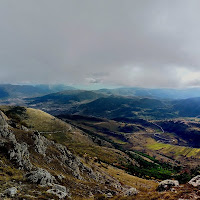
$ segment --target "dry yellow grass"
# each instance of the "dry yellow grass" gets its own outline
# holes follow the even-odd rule
[[[25,123],[30,126],[34,129],[36,129],[39,131],[66,131],[70,129],[70,125],[58,119],[47,113],[40,110],[35,109],[31,108],[27,108],[26,111],[27,116],[28,114],[28,118],[24,120]]]
[[[124,185],[125,185],[129,186],[134,187],[140,191],[146,192],[147,191],[155,191],[156,188],[158,184],[154,181],[152,180],[148,180],[144,179],[134,176],[131,175],[127,173],[123,170],[110,166],[106,167],[108,168],[103,168],[103,172],[104,171],[110,175],[114,177],[118,180]]]

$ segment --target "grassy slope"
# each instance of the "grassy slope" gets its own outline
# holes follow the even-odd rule
[[[112,164],[117,162],[121,162],[124,158],[126,161],[124,153],[114,149],[103,147],[98,146],[93,143],[77,129],[68,130],[66,131],[66,126],[68,129],[70,125],[60,120],[56,119],[50,115],[39,110],[31,109],[27,108],[25,113],[23,113],[22,122],[23,122],[37,130],[44,131],[64,130],[67,132],[62,132],[67,136],[60,141],[61,138],[57,138],[60,133],[56,133],[46,134],[46,136],[52,139],[57,140],[64,144],[66,144],[71,151],[77,154],[82,155],[85,153],[92,157],[97,157],[102,160],[108,163]],[[101,170],[117,179],[122,183],[130,186],[134,186],[142,191],[151,188],[155,189],[157,184],[153,181],[148,181],[128,174],[124,171],[111,166],[107,164],[101,162],[101,164],[97,163],[92,165],[100,165],[97,167],[102,169]],[[6,164],[7,163],[6,168],[0,166],[0,175],[1,173],[0,183],[6,187],[1,187],[2,190],[10,185],[6,184],[13,180],[18,180],[23,182],[24,180],[22,171],[15,169],[9,161],[5,159]],[[53,174],[56,173],[60,173],[59,169],[57,164],[51,163],[46,167],[45,162],[42,157],[38,156],[31,148],[31,154],[34,158],[31,158],[32,162],[39,167],[46,168],[50,167],[56,169],[50,172]],[[28,140],[31,138],[32,133],[31,131],[27,132],[19,129],[13,129],[14,133],[16,136],[17,140],[21,141],[32,142]],[[65,177],[69,180],[70,184],[75,184],[76,180],[65,174]],[[76,200],[81,199],[83,200],[83,198],[76,197],[75,196],[76,191],[73,191]],[[48,147],[48,152],[54,152],[54,149],[51,149],[51,147]],[[7,108],[4,107],[4,111],[8,111],[13,107]],[[47,195],[42,193],[43,196]],[[103,167],[107,165],[109,167]],[[84,181],[83,184],[87,184]],[[43,192],[44,189],[40,190]],[[3,161],[3,158],[0,159]],[[79,193],[82,191],[78,191]],[[89,159],[92,160],[92,158]],[[70,186],[73,187],[73,185]]]
[[[127,162],[127,159],[124,153],[118,150],[111,148],[96,145],[87,135],[87,134],[82,131],[59,119],[54,117],[51,115],[39,110],[31,108],[26,108],[24,111],[21,107],[5,106],[1,106],[0,109],[8,114],[12,117],[14,116],[20,124],[25,124],[29,129],[36,130],[40,131],[42,135],[50,139],[67,146],[69,150],[78,155],[82,157],[85,153],[92,157],[98,157],[101,161],[106,162],[111,164],[116,163]],[[12,113],[17,111],[19,113],[17,116]]]
[[[143,192],[146,192],[148,188],[148,190],[155,190],[158,184],[155,181],[143,179],[126,173],[125,171],[114,167],[108,166],[108,167],[104,169],[107,173],[119,180],[122,184],[132,186],[130,187],[134,187],[139,190]]]
[[[30,108],[27,108],[26,113],[28,116],[28,118],[23,121],[27,124],[27,125],[32,127],[32,128],[42,132],[49,131],[67,131],[70,129],[70,125],[56,118],[51,115],[44,112],[43,111]]]
[[[81,156],[82,156],[86,153],[91,156],[93,157],[97,156],[97,157],[105,162],[112,163],[117,162],[122,159],[125,161],[125,159],[123,159],[123,153],[120,152],[116,150],[104,147],[100,147],[96,145],[88,139],[88,137],[82,134],[82,132],[77,129],[73,128],[68,124],[42,111],[30,108],[27,108],[27,111],[28,119],[24,120],[29,126],[32,126],[38,130],[43,132],[44,131],[51,131],[49,132],[56,131],[53,133],[44,133],[44,135],[48,138],[56,141],[57,142],[64,144],[73,152]],[[62,132],[57,132],[57,131],[61,131]]]
[[[27,125],[35,128],[41,131],[48,131],[63,130],[61,138],[60,133],[47,133],[46,136],[57,141],[67,145],[67,146],[77,154],[81,155],[85,152],[91,156],[97,156],[102,157],[106,162],[106,160],[110,163],[117,162],[124,157],[120,151],[116,152],[116,150],[104,147],[103,148],[96,145],[92,142],[85,136],[84,136],[80,130],[73,128],[69,130],[70,125],[60,120],[56,119],[50,115],[38,110],[32,109],[27,109],[22,121],[26,123]],[[103,171],[116,178],[123,184],[135,187],[141,191],[136,199],[175,199],[175,195],[179,195],[177,194],[169,192],[161,194],[155,191],[157,184],[156,182],[150,180],[146,180],[127,174],[125,171],[109,166],[105,167],[101,167]],[[13,179],[22,179],[22,174],[14,168],[14,174],[15,172],[17,177],[13,176]],[[7,171],[3,171],[3,176],[6,175]],[[23,138],[23,134],[27,133],[22,131],[21,136]],[[152,141],[149,141],[149,144],[153,145]],[[11,168],[7,168],[8,171],[12,170]],[[18,136],[19,138],[19,133],[16,133]],[[129,198],[125,198],[126,200]]]

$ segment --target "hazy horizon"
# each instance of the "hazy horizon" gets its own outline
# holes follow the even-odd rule
[[[93,84],[83,85],[68,84],[56,83],[0,83],[0,87],[2,85],[11,85],[28,86],[40,86],[44,85],[49,86],[68,86],[78,90],[93,90],[110,89],[129,89],[133,88],[144,89],[167,90],[187,90],[200,89],[200,86],[186,87],[178,87],[174,88],[166,87],[146,87],[128,86],[117,86],[105,85],[99,84],[95,85]]]

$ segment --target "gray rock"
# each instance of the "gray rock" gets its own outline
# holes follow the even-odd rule
[[[12,131],[9,130],[5,128],[1,129],[0,130],[0,137],[5,139],[6,140],[11,142],[15,144],[16,143],[17,143],[15,136],[12,132]],[[5,140],[4,142],[6,142]]]
[[[28,145],[25,143],[21,143],[21,144],[17,142],[15,136],[12,131],[7,129],[5,125],[3,128],[0,125],[0,145],[6,147],[11,161],[14,161],[20,169],[24,169],[29,170],[33,167],[32,166],[30,162],[29,157]],[[5,119],[2,119],[2,115],[0,111],[0,124],[4,124]]]
[[[24,169],[29,170],[33,167],[32,166],[30,162],[29,157],[28,145],[25,143],[18,143],[15,137],[15,136],[11,130],[8,130],[8,125],[6,121],[6,117],[0,110],[0,145],[5,147],[6,148],[7,148],[10,159],[10,160],[15,162],[20,169]]]
[[[4,191],[4,194],[10,197],[14,197],[17,193],[17,189],[14,187],[10,188],[9,188]]]
[[[37,170],[31,171],[31,172],[26,174],[27,179],[32,182],[35,183],[42,185],[46,185],[51,184],[55,181],[55,177],[50,174],[47,170],[40,168],[35,169]]]
[[[92,192],[90,190],[89,194],[89,198],[93,198],[94,196]]]
[[[65,186],[57,185],[59,184],[54,184],[52,188],[52,189],[47,190],[47,193],[50,193],[55,195],[61,199],[67,197],[65,196],[70,197],[71,196],[69,192],[69,190],[67,190]]]
[[[65,177],[65,176],[61,174],[57,176],[60,181],[61,181],[66,178]]]
[[[200,175],[196,175],[198,176],[193,177],[188,183],[193,186],[196,187],[200,186]]]
[[[35,151],[44,156],[47,154],[45,154],[46,152],[46,148],[47,148],[45,144],[45,142],[46,138],[45,138],[42,136],[41,136],[39,132],[34,132],[33,139],[34,139]]]
[[[8,124],[6,120],[7,117],[6,116],[1,110],[0,113],[0,129],[7,129],[8,128]]]
[[[84,168],[83,164],[81,163],[79,159],[75,156],[68,150],[67,149],[66,147],[60,144],[56,144],[57,149],[59,150],[61,154],[60,153],[60,158],[64,164],[65,163],[68,166],[72,173],[74,177],[81,180],[83,179],[81,175],[80,168]]]
[[[125,189],[124,194],[123,192],[124,196],[133,196],[139,193],[139,191],[135,188],[132,187],[128,189]]]
[[[18,166],[19,168],[29,170],[32,168],[32,165],[30,161],[29,156],[28,145],[25,143],[20,143],[22,144],[16,143],[14,144],[14,148],[9,150],[10,160],[14,161]]]
[[[179,182],[176,180],[165,180],[161,182],[160,182],[157,188],[157,190],[161,192],[162,191],[170,190],[172,187],[176,187],[179,186]]]
[[[112,198],[113,197],[112,192],[111,194],[110,192],[106,194],[107,199],[108,198]]]
[[[28,132],[30,130],[28,128],[22,125],[21,126],[21,130]]]

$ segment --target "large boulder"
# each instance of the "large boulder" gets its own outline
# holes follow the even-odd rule
[[[193,186],[195,187],[199,187],[200,185],[200,175],[193,177],[188,183]]]
[[[9,197],[14,197],[17,193],[17,189],[14,187],[10,188],[9,188],[4,191],[4,194],[8,196]]]
[[[59,198],[61,199],[67,197],[65,196],[70,197],[69,189],[68,191],[65,186],[57,185],[59,184],[54,184],[52,188],[52,189],[47,190],[47,193],[50,193],[55,195]]]
[[[21,143],[22,144],[16,142],[14,145],[14,148],[9,150],[10,160],[14,161],[18,166],[19,168],[29,170],[32,168],[32,165],[30,161],[29,156],[28,146],[25,142]]]
[[[42,185],[46,185],[51,184],[55,181],[55,177],[50,174],[47,170],[41,168],[37,168],[37,169],[26,174],[27,179],[33,183],[39,184]]]
[[[157,191],[161,191],[159,192],[169,190],[173,187],[175,187],[179,186],[179,182],[176,180],[165,180],[161,182],[160,182],[157,188]]]
[[[139,193],[139,192],[136,188],[130,187],[132,188],[126,189],[125,190],[123,194],[125,196],[133,196]]]

